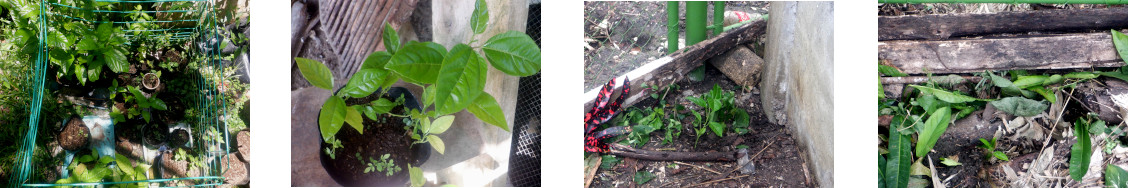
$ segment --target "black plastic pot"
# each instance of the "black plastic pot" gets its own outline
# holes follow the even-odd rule
[[[407,165],[401,165],[402,170],[390,177],[385,181],[377,180],[377,178],[357,178],[358,174],[345,169],[340,169],[331,163],[333,159],[325,153],[324,149],[332,146],[325,142],[322,137],[319,152],[322,165],[333,179],[338,183],[345,186],[406,186],[410,179]],[[411,109],[420,110],[420,106],[418,101],[406,88],[400,87],[392,87],[385,93],[385,97],[396,98],[403,96],[405,109]],[[412,151],[405,153],[411,153],[412,155],[409,160],[411,165],[417,167],[428,159],[431,148],[429,144],[424,143],[422,144],[414,144],[410,147]],[[336,155],[339,158],[345,155],[355,155],[351,153],[345,153],[338,151]],[[369,138],[376,139],[376,135],[365,135],[364,138]],[[402,121],[402,118],[394,118],[387,121]],[[342,128],[338,135],[345,131],[352,128]],[[372,176],[383,176],[373,172]],[[403,137],[409,137],[409,134],[404,134]],[[366,122],[372,120],[364,118]],[[351,147],[346,144],[342,147]],[[368,156],[372,158],[377,156]],[[374,149],[379,150],[380,148]]]

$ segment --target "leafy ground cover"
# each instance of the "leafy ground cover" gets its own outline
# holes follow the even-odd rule
[[[754,173],[747,175],[737,171],[727,176],[720,175],[738,167],[735,162],[649,161],[610,155],[601,155],[599,166],[591,187],[649,186],[654,187],[685,187],[715,180],[727,179],[718,183],[701,184],[708,187],[772,186],[793,187],[813,187],[813,179],[807,178],[807,165],[802,156],[806,152],[800,149],[788,129],[781,125],[770,123],[761,111],[758,90],[742,88],[734,83],[712,66],[706,66],[701,82],[687,79],[672,86],[649,86],[645,88],[632,88],[632,90],[655,89],[661,92],[630,107],[625,107],[623,111],[604,126],[615,126],[632,125],[632,132],[605,141],[629,145],[639,149],[662,151],[732,151],[747,149],[755,166]],[[730,96],[732,101],[731,106],[718,107],[715,114],[718,120],[713,124],[721,127],[708,126],[708,117],[711,109],[697,105],[693,101],[700,99],[719,98]],[[725,118],[719,117],[744,112],[748,118],[742,122],[735,115]],[[745,128],[737,123],[747,123]],[[708,97],[712,95],[721,97]]]

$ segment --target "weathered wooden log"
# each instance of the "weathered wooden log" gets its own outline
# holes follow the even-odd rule
[[[726,52],[735,46],[750,42],[764,34],[766,23],[761,20],[750,23],[694,45],[687,47],[669,55],[651,62],[614,79],[631,78],[631,88],[641,88],[642,84],[653,85],[668,85],[683,79],[688,72],[701,65],[705,60]],[[636,89],[621,102],[623,107],[631,106],[656,91]],[[584,103],[586,113],[601,88],[595,88],[584,94],[585,103]],[[617,90],[623,86],[617,85],[613,90]],[[621,79],[618,83],[622,83]]]
[[[1119,8],[1091,9],[1059,9],[1032,11],[1008,12],[981,14],[948,14],[897,16],[879,16],[879,40],[945,39],[951,37],[982,35],[986,34],[1056,31],[1102,30],[1128,28],[1128,6]]]
[[[919,84],[927,82],[931,79],[936,79],[940,76],[927,77],[929,76],[908,76],[904,77],[880,77],[881,84]],[[981,81],[982,77],[976,76],[959,76],[963,78],[963,81],[958,83],[975,82]]]
[[[735,162],[738,156],[738,152],[680,152],[658,151],[644,150],[636,149],[625,145],[614,143],[616,144],[611,144],[610,154],[627,157],[645,160],[662,161],[720,161]]]
[[[1089,34],[1075,34],[991,39],[974,39],[939,41],[889,41],[879,42],[879,59],[886,60],[905,73],[912,74],[937,73],[962,73],[981,72],[987,70],[1044,69],[1068,69],[1102,67],[1119,67],[1125,65],[1116,52],[1110,33],[1093,33]]]

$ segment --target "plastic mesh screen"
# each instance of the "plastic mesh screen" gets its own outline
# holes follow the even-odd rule
[[[508,176],[513,186],[541,187],[541,163],[540,148],[541,144],[540,129],[541,80],[540,74],[530,76],[521,78],[519,82],[518,95],[518,100],[513,129],[511,129],[512,135],[510,162]],[[530,5],[526,32],[540,47],[540,9],[540,4]]]

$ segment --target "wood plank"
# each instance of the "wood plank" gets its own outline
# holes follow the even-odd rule
[[[1125,65],[1116,52],[1110,33],[1093,33],[1089,34],[1075,34],[1029,37],[990,39],[976,39],[937,41],[889,41],[879,42],[879,59],[888,61],[907,74],[942,73],[968,73],[989,70],[1042,69],[1066,69],[1100,67],[1119,67]]]
[[[1119,8],[1091,9],[1061,9],[981,14],[949,14],[927,15],[893,16],[879,16],[879,40],[945,39],[950,37],[969,36],[1002,33],[1019,33],[1037,31],[1061,31],[1102,30],[1128,28],[1128,7]]]
[[[762,36],[765,32],[766,22],[759,20],[731,30],[697,44],[677,51],[669,55],[650,62],[625,74],[613,79],[618,79],[617,83],[622,83],[622,78],[630,78],[632,91],[622,102],[622,108],[630,106],[644,99],[655,91],[642,89],[642,84],[655,85],[668,85],[683,79],[688,72],[699,66],[708,59],[726,52],[735,46],[747,43]],[[589,111],[602,85],[589,91],[584,94],[584,112]],[[619,84],[614,89],[617,93],[623,85]]]

